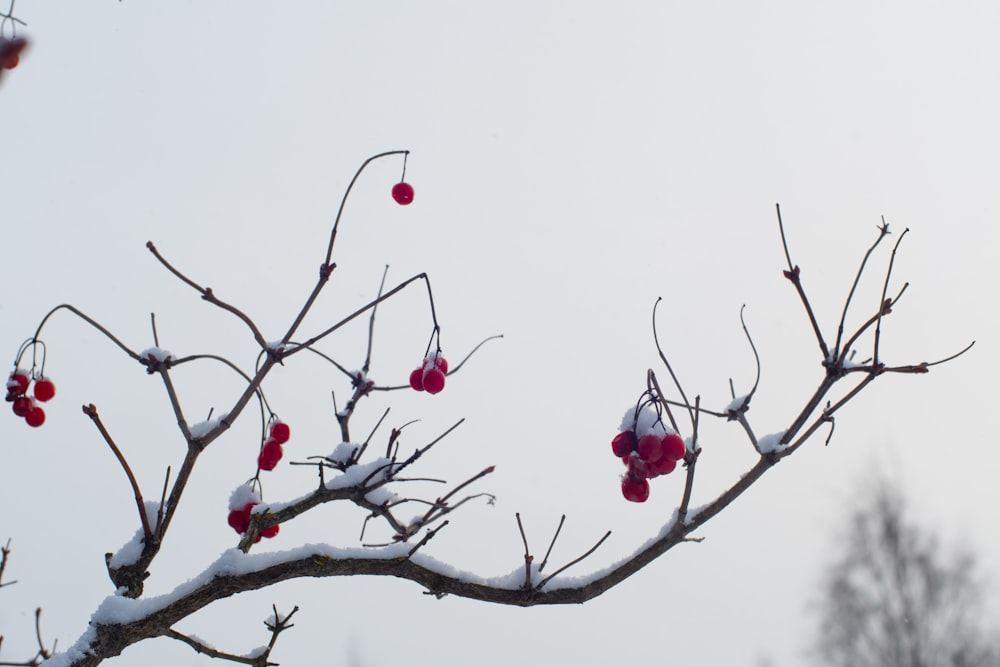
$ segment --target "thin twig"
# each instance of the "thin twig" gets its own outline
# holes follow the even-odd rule
[[[975,345],[976,341],[972,341],[964,348],[958,352],[945,358],[932,362],[925,362],[920,365],[927,368],[948,362],[966,353]],[[886,368],[887,372],[892,372],[893,368]]]
[[[462,418],[425,446],[416,450],[404,462],[394,469],[393,474],[397,474],[405,468],[413,463],[428,450],[443,439],[462,424],[466,418]]]
[[[168,637],[182,642],[188,645],[198,653],[205,655],[211,658],[224,660],[253,666],[262,665],[276,665],[279,663],[268,662],[260,663],[260,657],[248,657],[220,651],[192,637],[183,634],[171,628],[165,631],[164,635]]]
[[[571,561],[560,568],[547,577],[541,580],[535,588],[535,590],[540,590],[551,580],[574,565],[580,562],[596,551],[607,538],[612,534],[609,529],[597,543],[586,552],[579,557]]]
[[[559,523],[548,548],[542,561],[537,571],[541,572],[547,562],[556,541],[560,533],[566,518],[566,514],[563,514],[560,519]]]
[[[864,256],[857,272],[845,302],[838,327],[838,332],[836,342],[834,349],[834,355],[839,355],[845,323],[848,311],[855,292],[862,276],[867,262],[873,252],[885,236],[889,235],[889,228],[883,217],[882,224],[879,228],[879,235],[875,241],[868,249]]]
[[[527,590],[531,588],[531,564],[533,560],[533,556],[530,553],[528,542],[519,512],[515,514],[515,515],[520,535],[521,536],[524,548],[525,576],[525,581],[521,588]]]
[[[780,208],[780,204],[776,202],[776,209],[780,235],[784,252],[788,266],[788,271],[793,272],[795,270],[791,259],[788,245],[782,220]]]
[[[189,426],[181,408],[178,396],[172,382],[169,372],[166,368],[160,368],[159,373],[163,382],[178,425],[185,440],[191,447],[195,444]]]
[[[141,358],[139,354],[132,350],[103,326],[73,306],[68,304],[61,304],[51,309],[43,318],[39,324],[31,341],[37,341],[42,329],[49,318],[59,310],[68,310],[86,322],[99,331],[132,358],[141,363],[145,363],[145,360]]]
[[[151,312],[150,315],[152,333],[155,347],[159,348],[159,342],[158,335],[155,318],[155,313]]]
[[[145,245],[159,262],[180,280],[200,293],[202,299],[216,306],[233,314],[249,328],[254,338],[263,350],[268,348],[267,343],[251,318],[238,308],[216,297],[211,287],[203,287],[189,278],[169,263],[159,252],[151,240]]]
[[[46,648],[41,633],[40,621],[42,612],[42,607],[37,607],[35,613],[35,629],[36,637],[39,649],[37,655],[43,659],[47,659],[51,657],[50,653]]]
[[[5,546],[0,548],[0,567],[0,587],[11,585],[17,583],[17,581],[3,582],[3,575],[8,562],[8,559],[11,552],[10,545],[11,541],[9,537]]]
[[[828,361],[830,357],[830,351],[820,329],[811,305],[801,283],[801,271],[797,265],[793,266],[791,260],[780,210],[780,205],[776,204],[777,216],[782,243],[789,268],[782,273],[794,286],[806,311],[823,356],[824,361]]]
[[[486,338],[480,342],[457,364],[450,367],[448,375],[451,375],[457,372],[480,348],[488,342],[492,340],[505,338],[503,334],[496,334]]]
[[[885,315],[889,314],[909,287],[909,283],[905,283],[893,299],[883,301],[880,310],[859,327],[858,329],[844,345],[837,363],[843,366],[855,343],[864,333],[870,327],[875,324]]]
[[[388,415],[391,408],[387,407],[379,419],[371,430],[368,436],[362,444],[351,457],[353,461],[358,461],[361,457],[368,446],[372,437]],[[349,439],[345,439],[344,442],[349,442]]]
[[[744,303],[740,310],[740,321],[745,335],[750,346],[755,360],[756,372],[755,383],[743,402],[743,407],[746,407],[757,390],[761,376],[761,362],[758,351],[746,324],[744,317],[744,313],[746,306]]]
[[[407,554],[407,558],[412,557],[416,552],[419,549],[427,543],[431,539],[442,529],[448,525],[450,521],[444,521],[441,525],[433,529],[427,531],[425,535]]]
[[[660,358],[666,367],[678,391],[681,396],[688,411],[690,420],[693,423],[695,419],[691,410],[691,406],[679,381],[664,353],[659,341],[656,323],[656,311],[659,304],[662,300],[662,297],[658,297],[654,305],[652,316],[652,320],[654,340]]]
[[[153,535],[148,519],[142,494],[134,475],[127,461],[105,427],[98,413],[97,409],[92,403],[83,407],[83,411],[93,422],[116,457],[128,478],[133,491],[144,535],[144,541],[148,543]]]
[[[885,306],[886,302],[886,295],[896,255],[897,250],[903,239],[909,231],[907,227],[897,240],[892,251],[887,269],[880,300],[880,305],[878,313],[878,318],[875,325],[873,352],[873,363],[876,364],[880,363],[879,356],[879,347],[881,332],[881,319],[886,310]],[[888,227],[884,222],[884,217],[883,220],[884,227],[887,231]]]
[[[316,335],[308,339],[297,346],[283,352],[282,356],[286,358],[301,351],[301,350],[309,347],[369,310],[371,308],[385,300],[392,297],[410,284],[418,280],[424,280],[429,285],[428,278],[426,273],[421,273],[406,280],[401,283],[388,292],[367,303],[333,325]]]
[[[158,534],[164,515],[164,509],[171,471],[171,467],[167,466],[164,482],[161,493],[161,496],[157,513],[157,520],[156,531]]]
[[[372,308],[369,320],[367,347],[365,361],[363,367],[363,372],[367,375],[370,369],[374,332],[375,317],[377,310],[377,304]],[[377,296],[381,296],[383,291],[389,267],[387,264],[384,269],[379,287]]]
[[[430,521],[436,512],[438,517],[451,511],[457,506],[448,508],[448,500],[462,489],[489,474],[495,472],[495,466],[489,466],[457,486],[444,496],[437,499],[433,504],[432,508],[426,512],[419,522],[422,525]]]

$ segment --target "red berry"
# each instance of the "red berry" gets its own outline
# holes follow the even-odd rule
[[[650,470],[655,476],[668,474],[676,468],[677,460],[665,456],[654,463],[650,464]]]
[[[448,370],[448,363],[446,359],[438,353],[434,358],[434,366],[447,376]]]
[[[245,533],[249,527],[250,523],[251,512],[253,508],[257,503],[251,501],[240,509],[232,510],[228,516],[228,522],[230,526],[240,534]]]
[[[12,409],[14,414],[20,417],[26,417],[27,415],[33,407],[33,400],[25,396],[18,396],[13,402]]]
[[[42,402],[46,402],[55,396],[55,385],[50,379],[43,377],[35,380],[34,395],[36,399]]]
[[[647,434],[638,439],[636,449],[639,457],[643,460],[650,463],[657,461],[662,457],[663,451],[660,437],[653,434]]]
[[[279,421],[275,421],[270,428],[270,439],[280,444],[286,443],[290,437],[290,427],[286,423]]]
[[[29,426],[38,427],[44,423],[45,419],[45,412],[40,406],[34,406],[25,414],[25,419]]]
[[[263,446],[258,457],[258,467],[263,470],[273,470],[284,454],[280,444],[272,440],[268,440]]]
[[[627,457],[635,449],[636,439],[634,431],[628,430],[620,433],[614,437],[611,443],[614,455],[618,457]]]
[[[445,383],[445,374],[435,367],[424,371],[422,379],[423,388],[430,394],[436,394],[443,390]]]
[[[30,382],[30,380],[27,374],[19,370],[11,373],[6,385],[9,394],[16,394],[18,395],[26,393]]]
[[[643,460],[636,455],[630,455],[627,461],[628,475],[639,478],[649,478],[656,475],[651,472],[651,464]]]
[[[20,38],[8,39],[0,38],[0,68],[5,69],[14,69],[19,63],[19,55],[27,45],[27,40]]]
[[[229,512],[227,520],[229,525],[238,533],[241,534],[245,533],[249,526],[249,519],[247,518],[242,510],[233,510]]]
[[[413,202],[414,194],[414,189],[410,184],[401,181],[393,186],[391,193],[394,200],[400,205],[408,205]]]
[[[417,391],[424,391],[423,380],[423,368],[417,368],[411,372],[409,379],[410,386]]]
[[[278,534],[280,525],[276,524],[260,530],[260,536],[267,538],[273,538]]]
[[[626,500],[633,502],[645,502],[649,496],[649,484],[647,480],[643,478],[635,477],[631,475],[627,475],[623,478],[621,487],[622,493]]]
[[[682,438],[675,434],[669,434],[663,437],[662,444],[663,458],[669,458],[676,461],[684,458],[686,451],[686,447]]]

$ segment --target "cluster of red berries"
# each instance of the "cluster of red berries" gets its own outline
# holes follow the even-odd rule
[[[34,379],[33,396],[27,394],[31,381],[29,373],[21,369],[15,369],[10,375],[6,384],[6,401],[12,403],[12,409],[14,414],[25,419],[28,426],[39,427],[44,423],[46,416],[42,408],[36,402],[46,402],[55,396],[55,385],[49,378],[41,376]]]
[[[27,45],[27,40],[20,38],[11,38],[13,39],[0,38],[0,69],[12,70],[18,66],[21,53]]]
[[[625,499],[634,502],[645,502],[649,496],[649,479],[668,474],[675,469],[678,461],[683,460],[686,453],[686,445],[680,436],[664,427],[660,421],[649,424],[649,420],[634,418],[630,428],[625,428],[614,437],[611,443],[612,451],[628,467],[622,479],[621,490]]]
[[[281,459],[283,455],[282,445],[286,443],[290,437],[290,427],[285,423],[279,420],[275,420],[271,424],[269,431],[269,436],[263,445],[258,456],[258,467],[262,470],[272,471]]]
[[[402,181],[395,184],[391,191],[392,198],[400,205],[408,205],[413,202],[414,194],[414,188],[408,183]]]
[[[244,534],[250,528],[252,509],[262,501],[259,494],[247,485],[242,485],[235,490],[231,496],[229,504],[228,524],[239,534]],[[262,537],[272,538],[278,534],[280,526],[276,524],[261,530],[254,543],[259,542]]]
[[[448,370],[448,362],[440,353],[440,349],[429,354],[423,361],[420,366],[412,371],[409,378],[410,386],[417,391],[426,391],[430,394],[436,394],[443,390]]]

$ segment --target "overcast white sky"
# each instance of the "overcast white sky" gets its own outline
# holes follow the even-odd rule
[[[274,657],[285,665],[604,665],[659,661],[708,666],[805,664],[816,584],[857,483],[878,466],[900,480],[927,526],[977,549],[996,589],[1000,568],[994,432],[1000,89],[1000,6],[992,2],[690,3],[428,2],[138,2],[22,3],[16,6],[34,46],[0,85],[0,213],[4,234],[0,285],[0,347],[10,359],[50,306],[72,302],[138,349],[151,345],[149,312],[156,311],[162,345],[178,354],[215,351],[251,367],[254,346],[242,327],[167,274],[143,247],[150,239],[182,269],[252,315],[270,337],[277,338],[312,286],[342,191],[363,159],[377,152],[408,148],[415,203],[400,209],[388,197],[401,163],[388,159],[369,168],[349,202],[334,258],[339,267],[309,326],[317,331],[371,296],[387,263],[391,282],[427,270],[434,286],[445,353],[454,361],[487,335],[503,332],[437,395],[390,395],[393,425],[419,418],[405,444],[418,447],[463,416],[468,421],[426,458],[422,472],[458,481],[493,463],[498,471],[480,486],[499,495],[496,506],[468,507],[431,544],[429,554],[482,575],[502,575],[522,565],[514,512],[522,512],[535,551],[542,552],[562,512],[569,516],[553,559],[573,559],[610,528],[613,537],[576,574],[615,562],[661,528],[680,498],[681,475],[654,480],[650,501],[641,507],[622,500],[608,442],[657,359],[648,322],[653,301],[663,295],[661,330],[680,377],[712,408],[728,403],[728,378],[748,388],[754,369],[737,320],[742,303],[763,358],[763,379],[750,417],[760,434],[783,430],[821,375],[816,346],[783,267],[773,203],[781,202],[793,254],[825,328],[834,326],[853,273],[883,214],[897,232],[909,227],[893,277],[912,285],[883,330],[883,354],[891,364],[945,357],[976,338],[972,353],[923,377],[886,377],[840,415],[832,445],[817,441],[780,465],[701,533],[706,541],[677,549],[621,586],[582,607],[523,610],[425,596],[410,582],[363,579],[294,582],[217,605],[179,625],[225,650],[246,651],[267,641],[261,625],[272,605],[303,608]],[[61,314],[47,327],[48,371],[59,387],[44,427],[33,431],[11,415],[0,420],[0,538],[14,540],[0,617],[6,660],[31,653],[33,609],[43,606],[45,636],[70,645],[110,587],[102,556],[130,539],[138,523],[126,479],[78,406],[95,402],[151,498],[184,453],[162,387],[81,322]],[[225,521],[229,491],[252,473],[257,428],[250,417],[208,450],[147,587],[151,595],[170,591],[236,543]],[[289,458],[328,453],[338,441],[328,391],[347,389],[333,370],[300,356],[270,379],[268,398],[293,429]],[[415,289],[386,307],[379,318],[373,379],[402,384],[426,346],[426,301]],[[706,503],[753,463],[752,451],[735,425],[708,426],[694,503]],[[355,545],[363,515],[329,508],[286,526],[266,550],[315,541]],[[238,386],[218,368],[188,368],[175,377],[193,416],[229,405]],[[127,650],[118,665],[204,665],[207,659],[163,638]],[[281,466],[265,491],[271,501],[298,496],[315,483],[311,470]],[[363,359],[363,327],[330,339],[324,349],[350,367]],[[366,434],[387,404],[383,396],[361,407],[355,431]],[[877,305],[884,255],[861,297],[869,309]]]

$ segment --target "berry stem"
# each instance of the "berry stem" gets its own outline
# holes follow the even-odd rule
[[[404,155],[404,176],[405,174],[405,160],[409,153],[409,150],[393,150],[374,155],[365,160],[356,172],[349,184],[343,196],[333,225],[324,263],[326,265],[330,265],[334,246],[339,225],[346,202],[349,195],[356,182],[366,167],[372,162],[378,159],[392,155]]]

